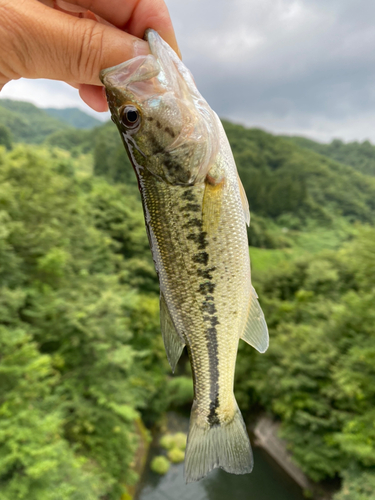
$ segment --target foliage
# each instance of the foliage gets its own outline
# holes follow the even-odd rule
[[[341,215],[352,221],[356,220],[370,222],[374,221],[375,209],[375,183],[373,179],[358,172],[353,168],[336,162],[326,157],[299,147],[292,142],[257,129],[249,129],[224,121],[223,124],[229,139],[241,179],[248,197],[250,208],[258,214],[276,219],[284,214],[292,214],[305,223],[307,219],[314,219],[325,225],[333,224],[334,218]]]
[[[66,129],[57,131],[46,138],[45,143],[51,146],[56,146],[69,151],[76,156],[81,153],[85,153],[89,152],[93,154],[94,172],[96,175],[105,177],[108,181],[116,183],[125,183],[129,186],[133,187],[133,192],[137,193],[137,182],[131,165],[121,140],[117,131],[111,122],[108,122],[103,125],[90,130],[86,130]]]
[[[344,142],[338,139],[334,139],[330,144],[323,144],[301,137],[289,137],[288,139],[304,148],[309,149],[321,154],[341,163],[349,165],[353,167],[364,174],[375,176],[375,147],[367,139],[361,143],[357,142],[357,141],[345,144]]]
[[[134,259],[141,265],[147,246],[140,213],[121,187],[109,186],[103,181],[91,178],[77,179],[66,155],[19,146],[0,158],[0,213],[2,221],[0,239],[0,278],[1,282],[0,317],[1,338],[0,379],[1,388],[0,469],[2,498],[37,499],[119,498],[123,490],[121,484],[136,480],[130,466],[138,443],[134,423],[140,413],[145,412],[155,420],[166,408],[166,373],[168,369],[159,329],[157,297],[153,293],[154,282],[147,273],[137,275]],[[61,492],[60,497],[55,496],[56,484]],[[131,233],[138,242],[127,240]],[[121,200],[129,201],[125,210]]]
[[[161,437],[160,442],[160,446],[168,450],[175,449],[184,450],[186,449],[187,435],[181,432],[177,433],[172,435],[173,434],[167,434]]]
[[[77,108],[44,108],[44,110],[48,115],[56,118],[62,121],[67,123],[69,125],[78,129],[90,129],[101,124],[99,120]]]
[[[343,473],[355,464],[371,475],[375,462],[374,391],[375,369],[375,312],[373,306],[375,302],[375,229],[365,228],[339,252],[326,251],[313,257],[303,258],[281,265],[268,273],[258,274],[257,290],[270,328],[270,347],[267,353],[261,356],[249,351],[247,346],[240,348],[237,367],[237,390],[241,401],[248,399],[247,406],[261,403],[281,419],[283,436],[287,439],[294,458],[312,479],[317,480]],[[250,381],[247,376],[245,357],[255,367]]]
[[[249,129],[223,121],[224,126],[229,138],[241,179],[249,200],[252,217],[252,226],[249,231],[249,238],[252,245],[268,248],[279,248],[288,246],[288,240],[281,235],[277,236],[270,224],[269,217],[284,228],[303,230],[311,219],[328,227],[334,225],[338,217],[344,217],[351,221],[373,222],[375,214],[375,180],[358,172],[352,167],[338,163],[327,157],[305,149],[285,139],[277,137],[257,129]],[[92,151],[94,158],[94,173],[116,183],[123,182],[136,189],[136,179],[117,130],[110,122],[90,131],[79,131],[73,138],[73,132],[68,130],[57,132],[46,140],[51,144],[71,150],[85,152]]]
[[[173,463],[179,463],[184,461],[185,455],[184,451],[178,448],[172,448],[172,449],[168,451],[167,456],[169,460]]]
[[[75,454],[63,437],[64,417],[59,399],[52,392],[52,388],[58,385],[60,380],[59,373],[54,369],[52,357],[39,352],[27,325],[22,326],[13,321],[13,326],[0,326],[0,346],[2,357],[0,368],[0,382],[2,390],[0,413],[0,457],[1,499],[27,498],[35,500],[96,499],[103,493],[104,484],[100,485],[100,469],[83,457]],[[15,309],[24,298],[22,292],[7,292],[2,302],[2,311],[7,298]]]
[[[74,157],[81,153],[86,153],[91,151],[92,145],[92,130],[79,130],[72,128],[67,129],[59,130],[53,133],[48,135],[44,142],[48,146],[55,146],[66,150],[71,152]]]
[[[0,109],[0,135],[0,179],[0,499],[5,500],[117,500],[137,478],[133,471],[139,436],[136,421],[152,426],[168,408],[180,409],[191,403],[193,392],[191,375],[181,361],[177,377],[170,377],[159,326],[158,284],[148,245],[136,180],[117,131],[109,123],[91,130],[75,130],[33,106],[1,100]],[[375,231],[372,227],[375,213],[375,187],[372,168],[372,145],[341,144],[319,145],[280,137],[224,122],[250,204],[253,222],[249,231],[253,276],[272,336],[269,351],[263,356],[241,341],[236,368],[236,397],[245,417],[262,407],[280,419],[283,434],[297,463],[315,480],[340,475],[344,485],[334,500],[373,500],[375,456],[375,367]],[[170,452],[183,449],[185,437],[165,438]],[[11,133],[15,141],[44,142],[43,147],[17,146],[11,151]],[[152,467],[167,471],[170,465],[166,457],[156,457]],[[369,222],[367,228],[352,222]]]
[[[10,150],[12,147],[12,135],[9,129],[4,125],[0,124],[0,146],[5,146],[6,149]]]
[[[187,435],[181,432],[174,434],[174,442],[176,447],[182,450],[184,450],[186,449],[187,439]]]
[[[375,469],[366,471],[356,468],[352,468],[343,473],[343,482],[342,489],[334,496],[334,500],[375,500]]]
[[[34,143],[40,143],[50,134],[58,130],[62,130],[68,128],[67,124],[55,118],[50,116],[43,110],[38,108],[30,103],[1,99],[0,102],[0,123],[6,126],[10,131],[15,142]]]
[[[193,398],[193,384],[191,375],[187,376],[181,375],[183,376],[176,376],[172,378],[168,381],[168,395],[170,403],[170,406],[174,405],[178,407],[182,407],[187,404],[190,406]]]
[[[102,175],[115,182],[123,182],[135,186],[137,185],[133,169],[127,155],[118,133],[111,123],[108,123],[100,128],[95,138],[94,157],[94,171],[96,175]]]
[[[152,461],[150,466],[152,471],[156,472],[158,474],[163,475],[167,473],[171,465],[169,461],[165,456],[161,455],[160,456],[154,457]]]
[[[275,249],[273,248],[282,248],[289,247],[291,244],[285,234],[286,230],[277,225],[266,218],[255,214],[251,214],[251,223],[248,229],[248,237],[249,245],[254,247]]]

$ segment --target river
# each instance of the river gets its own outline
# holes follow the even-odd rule
[[[167,474],[163,476],[153,473],[147,465],[139,485],[136,500],[262,500],[305,500],[301,489],[280,467],[277,463],[260,448],[253,447],[254,459],[254,471],[250,474],[238,476],[227,473],[221,470],[214,470],[205,478],[198,482],[186,485],[183,478],[183,464],[172,465]],[[154,455],[160,454],[160,449],[152,446],[148,464]]]

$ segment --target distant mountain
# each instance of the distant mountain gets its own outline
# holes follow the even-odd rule
[[[282,224],[289,226],[296,223],[306,228],[306,220],[312,219],[328,225],[343,215],[347,220],[371,223],[375,220],[375,178],[365,175],[352,166],[343,164],[324,155],[300,146],[292,141],[270,134],[258,129],[248,129],[223,120],[241,179],[249,200],[251,210],[258,215],[275,219],[285,214],[291,214],[294,218],[287,221],[284,216]],[[46,139],[46,143],[72,151],[92,152],[94,157],[94,170],[96,174],[105,176],[115,182],[135,183],[135,177],[116,127],[110,121],[91,131],[83,130],[68,130],[58,131]]]
[[[90,129],[103,123],[76,108],[55,109],[53,108],[42,109],[28,102],[5,99],[0,99],[0,124],[5,125],[10,131],[14,142],[33,143],[42,143],[49,135],[59,132],[65,131],[69,132],[75,129]]]
[[[0,123],[5,126],[11,131],[13,142],[36,143],[41,143],[49,135],[55,132],[70,128],[67,123],[52,117],[43,110],[30,103],[5,99],[0,99]]]
[[[52,117],[56,118],[76,128],[81,129],[90,129],[103,123],[101,121],[91,116],[77,108],[65,108],[61,109],[51,108],[44,108],[45,112]]]
[[[375,217],[375,178],[361,173],[361,163],[352,165],[341,163],[325,154],[321,154],[303,147],[292,140],[270,134],[258,129],[249,129],[223,121],[242,182],[249,199],[250,208],[260,215],[269,216],[275,219],[285,214],[291,214],[306,223],[308,219],[318,220],[322,225],[332,222],[341,215],[351,221],[374,223]],[[360,144],[358,158],[365,158]]]
[[[322,144],[300,137],[285,137],[275,136],[258,129],[248,129],[229,122],[223,121],[250,205],[250,209],[259,216],[271,218],[288,227],[297,226],[306,228],[310,219],[326,225],[343,216],[348,220],[372,223],[375,219],[375,147],[367,142],[345,144],[337,140],[329,144]],[[109,122],[91,129],[77,129],[62,121],[62,115],[89,119],[96,125],[98,121],[75,109],[57,110],[59,119],[29,103],[5,100],[0,100],[0,123],[10,129],[15,142],[41,143],[66,149],[76,155],[81,152],[93,154],[94,170],[96,174],[103,175],[112,181],[136,184],[134,175],[116,127]]]
[[[308,149],[328,157],[341,163],[349,165],[361,172],[368,175],[375,176],[375,146],[368,141],[365,141],[361,143],[356,141],[355,142],[345,143],[339,139],[335,139],[329,144],[320,143],[303,137],[295,136],[283,136],[283,138],[294,143],[303,148]]]

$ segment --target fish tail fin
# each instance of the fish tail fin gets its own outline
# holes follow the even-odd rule
[[[244,421],[236,402],[234,400],[235,408],[234,416],[231,422],[211,425],[205,422],[204,425],[200,424],[197,413],[197,403],[194,401],[191,414],[190,426],[185,457],[185,465],[184,472],[186,483],[196,481],[206,476],[209,472],[215,468],[221,468],[230,473],[235,474],[241,474],[250,473],[253,468],[253,457],[250,442]]]

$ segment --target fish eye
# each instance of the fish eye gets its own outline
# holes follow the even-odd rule
[[[141,119],[139,110],[134,106],[130,105],[126,105],[128,106],[125,106],[121,114],[121,121],[124,126],[129,129],[133,129],[137,127],[139,124]]]

